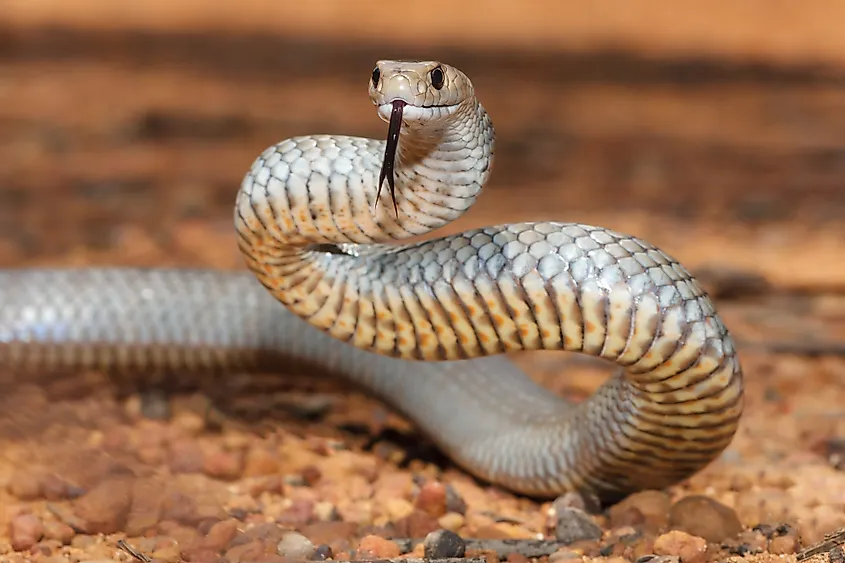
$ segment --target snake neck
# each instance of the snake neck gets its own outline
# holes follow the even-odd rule
[[[401,129],[394,170],[396,207],[392,204],[387,180],[379,193],[378,179],[387,142],[357,137],[320,135],[291,138],[267,149],[256,160],[242,182],[235,208],[235,222],[239,247],[249,268],[276,298],[300,315],[308,318],[329,299],[341,298],[336,286],[343,278],[351,283],[363,273],[381,269],[378,254],[385,251],[382,244],[428,233],[460,217],[471,207],[489,177],[493,158],[494,128],[485,110],[475,98],[462,104],[449,115],[423,123],[408,120]]]
[[[358,137],[318,135],[291,138],[270,147],[257,158],[242,182],[235,209],[235,223],[241,242],[241,248],[278,257],[296,255],[316,245],[365,244],[394,241],[425,234],[458,219],[472,206],[490,175],[494,148],[494,129],[487,113],[475,98],[463,103],[451,114],[425,122],[409,121],[402,126],[395,162],[395,208],[387,180],[379,187],[378,183],[386,142]]]
[[[471,207],[490,176],[494,145],[494,130],[488,115],[479,102],[461,104],[455,113],[434,123],[407,122],[402,128],[396,157],[396,203],[399,211],[398,220],[383,187],[381,205],[393,214],[385,224],[386,239],[399,239],[421,234],[443,226],[459,218]]]

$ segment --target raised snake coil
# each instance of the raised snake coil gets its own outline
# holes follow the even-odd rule
[[[474,475],[522,493],[549,497],[571,489],[590,490],[608,501],[637,490],[671,485],[705,466],[730,443],[742,412],[743,377],[731,337],[704,291],[681,264],[647,242],[599,227],[571,223],[541,222],[493,226],[414,244],[395,241],[428,232],[460,217],[472,204],[490,175],[494,149],[494,129],[468,78],[456,68],[435,62],[379,61],[370,82],[370,96],[385,122],[403,106],[391,192],[378,190],[386,142],[347,136],[314,135],[285,140],[261,153],[243,180],[234,209],[238,244],[253,275],[199,271],[112,269],[68,270],[9,270],[0,272],[0,362],[16,367],[85,366],[144,369],[266,369],[287,358],[299,358],[353,380],[405,413],[453,459]],[[583,404],[571,406],[538,387],[506,359],[502,352],[539,349],[577,351],[611,360],[623,368]]]

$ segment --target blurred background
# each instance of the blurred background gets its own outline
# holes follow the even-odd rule
[[[265,147],[291,135],[321,132],[383,137],[386,130],[367,99],[366,82],[376,58],[439,58],[467,71],[498,130],[494,178],[477,207],[455,227],[532,218],[593,222],[646,237],[684,260],[690,267],[742,268],[785,286],[844,286],[845,263],[832,258],[840,247],[845,197],[845,38],[838,23],[845,10],[840,2],[665,2],[646,0],[618,3],[498,2],[429,0],[423,3],[321,1],[310,3],[241,0],[237,2],[159,1],[134,2],[7,0],[0,8],[0,264],[111,261],[173,262],[241,267],[233,243],[230,212],[239,181],[255,156]]]
[[[748,422],[731,450],[751,468],[799,454],[827,459],[845,433],[841,403],[845,378],[845,253],[845,3],[837,1],[713,0],[707,2],[643,0],[578,2],[469,0],[381,1],[144,0],[6,0],[0,3],[0,267],[39,265],[171,265],[242,269],[231,222],[234,195],[250,163],[266,147],[292,135],[330,132],[383,138],[387,130],[367,98],[367,82],[376,59],[440,59],[467,72],[497,129],[497,153],[492,180],[475,208],[446,232],[492,223],[549,219],[598,224],[644,238],[670,252],[703,280],[740,344],[749,384]],[[0,398],[6,418],[31,406],[27,415],[0,427],[0,435],[31,438],[51,424],[32,422],[36,414],[64,424],[97,425],[65,385],[48,399],[30,389],[24,399]],[[531,373],[548,375],[553,389],[585,397],[607,372],[560,379],[560,364],[549,365],[523,359]],[[807,526],[808,537],[844,523],[845,482],[837,494],[811,506],[839,502],[835,515]],[[76,453],[45,449],[44,456],[68,462]],[[88,379],[82,391],[104,390],[102,379]],[[99,403],[84,403],[98,412],[125,412]],[[0,482],[14,473],[0,464]],[[18,454],[18,461],[35,457],[34,450]],[[818,479],[802,491],[821,488]]]

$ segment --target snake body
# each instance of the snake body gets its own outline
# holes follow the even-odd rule
[[[648,242],[596,226],[557,222],[530,222],[486,227],[422,242],[402,241],[448,224],[469,209],[489,178],[494,151],[494,128],[465,73],[440,62],[378,61],[368,89],[381,119],[397,124],[396,154],[388,169],[389,192],[380,190],[392,142],[348,136],[318,135],[289,138],[267,149],[254,161],[237,194],[233,221],[249,273],[156,269],[0,270],[0,362],[12,366],[222,370],[267,369],[290,357],[352,379],[409,417],[453,460],[472,474],[520,493],[548,497],[570,490],[589,491],[608,501],[638,490],[669,486],[708,465],[731,441],[742,413],[743,375],[730,335],[703,289],[681,264]],[[502,353],[539,349],[581,352],[615,362],[621,369],[582,404],[570,405],[533,383]]]

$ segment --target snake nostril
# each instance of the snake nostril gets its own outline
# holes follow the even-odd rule
[[[378,83],[380,79],[380,71],[378,67],[375,67],[372,73],[372,83],[373,87],[377,87]]]

